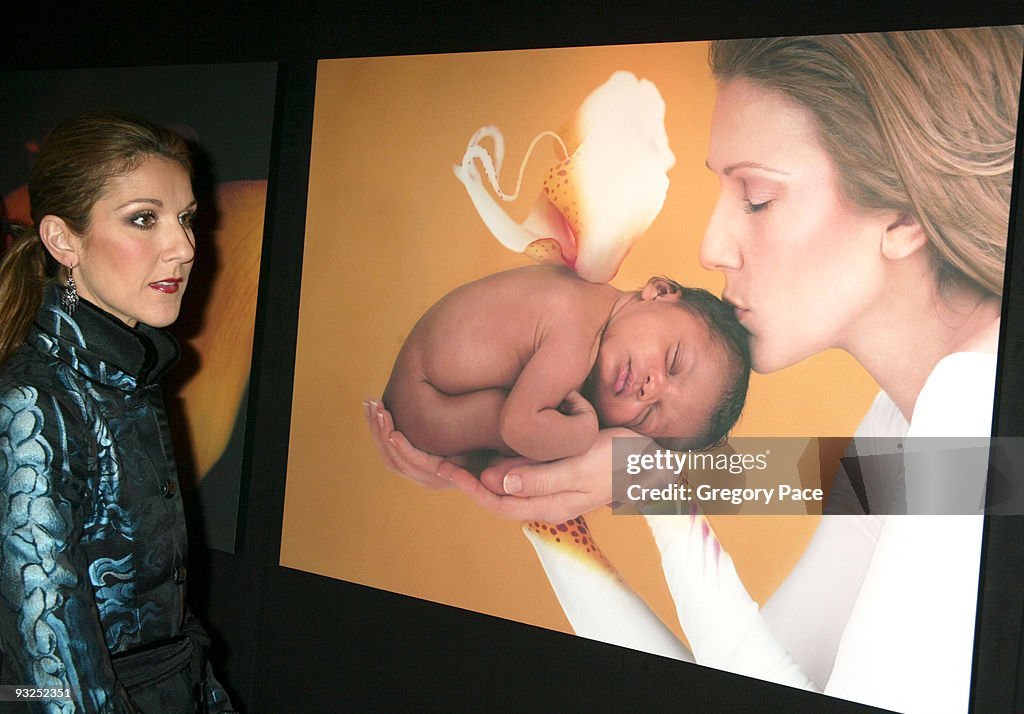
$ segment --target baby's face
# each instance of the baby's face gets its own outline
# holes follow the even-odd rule
[[[694,437],[702,435],[714,410],[729,387],[731,368],[726,351],[701,318],[672,300],[638,300],[627,305],[611,319],[602,337],[597,359],[587,382],[588,392],[603,427],[624,426],[644,435],[662,437]]]

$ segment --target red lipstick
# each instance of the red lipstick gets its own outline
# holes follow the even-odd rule
[[[178,292],[183,281],[183,278],[170,278],[158,281],[149,284],[149,287],[159,292],[166,294],[173,294]]]

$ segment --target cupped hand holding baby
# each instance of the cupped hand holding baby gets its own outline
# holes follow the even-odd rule
[[[397,474],[414,481],[425,488],[436,489],[450,488],[452,484],[451,478],[442,475],[441,468],[446,460],[442,457],[427,453],[413,447],[403,435],[395,430],[391,414],[386,410],[380,400],[367,399],[363,402],[364,414],[380,457],[385,466]]]
[[[380,457],[389,469],[429,489],[458,488],[480,506],[502,517],[517,520],[539,520],[556,523],[567,520],[607,504],[611,498],[611,480],[597,475],[610,473],[612,438],[616,436],[635,436],[634,432],[623,428],[603,429],[591,449],[582,455],[549,462],[535,462],[522,457],[499,458],[482,470],[478,478],[461,465],[451,460],[419,450],[394,428],[392,417],[380,400],[366,400],[364,404],[364,413]]]

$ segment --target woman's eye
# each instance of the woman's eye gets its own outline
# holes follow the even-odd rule
[[[756,213],[767,208],[772,204],[772,200],[767,200],[760,203],[753,203],[750,199],[744,198],[744,211],[747,213]]]
[[[144,211],[133,215],[129,220],[131,224],[143,229],[148,229],[154,226],[156,222],[156,215],[151,211]]]
[[[196,218],[196,214],[193,210],[188,212],[184,213],[179,216],[179,222],[181,226],[187,229],[192,229],[194,226]]]

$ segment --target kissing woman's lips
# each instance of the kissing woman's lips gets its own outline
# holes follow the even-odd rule
[[[723,295],[722,299],[724,303],[734,310],[734,313],[738,321],[742,322],[744,318],[749,314],[750,310],[742,305],[735,302],[727,296]]]

